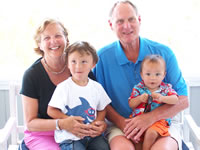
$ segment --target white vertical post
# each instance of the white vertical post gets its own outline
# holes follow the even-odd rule
[[[14,81],[12,81],[9,86],[9,99],[10,105],[9,103],[10,107],[10,116],[16,118],[16,122],[15,122],[16,124],[14,129],[13,127],[13,131],[11,135],[11,144],[17,144],[17,139],[18,135],[17,128],[18,123],[17,120],[17,95],[16,86]]]

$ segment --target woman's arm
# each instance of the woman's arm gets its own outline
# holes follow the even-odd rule
[[[33,98],[32,98],[22,95],[23,108],[24,112],[25,122],[26,126],[29,131],[46,131],[55,130],[56,128],[55,124],[55,120],[49,119],[42,119],[38,118],[38,100]]]
[[[22,95],[23,105],[25,121],[27,128],[30,131],[49,131],[56,130],[56,119],[41,119],[37,117],[38,111],[38,103],[37,99],[32,98]],[[81,123],[84,119],[82,117],[76,116],[70,116],[59,120],[58,125],[60,128],[68,131],[79,137],[82,137],[87,136],[91,133],[89,133],[90,126],[85,124]]]

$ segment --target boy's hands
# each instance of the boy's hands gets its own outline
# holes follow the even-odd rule
[[[106,121],[94,121],[90,124],[83,124],[84,118],[77,116],[71,116],[65,119],[61,119],[60,122],[60,127],[61,125],[63,130],[64,129],[70,132],[78,137],[83,138],[86,136],[88,136],[95,137],[100,135],[106,130],[107,126],[108,125],[104,122]]]
[[[91,128],[89,132],[91,134],[88,136],[95,137],[100,135],[106,130],[107,126],[107,123],[106,125],[105,121],[93,121],[91,124]]]

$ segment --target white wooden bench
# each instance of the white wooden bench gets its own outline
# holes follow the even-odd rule
[[[183,119],[182,124],[182,129],[183,139],[186,144],[189,148],[191,150],[200,150],[200,127],[198,126],[197,125],[195,121],[191,115],[190,114],[190,107],[189,107],[186,109],[182,112],[181,111],[182,121]],[[190,81],[187,81],[188,88],[188,92],[189,102],[190,104],[190,96],[191,98],[190,86],[193,86]],[[200,110],[195,110],[198,111]],[[198,96],[197,98],[199,98]]]
[[[17,99],[19,98],[20,94],[19,95],[20,87],[21,87],[19,83],[15,82],[11,82],[9,85],[9,100],[10,116],[5,125],[4,128],[0,129],[0,150],[8,150],[6,149],[12,150],[17,149],[19,144],[21,141],[21,139],[19,137],[20,133],[23,133],[24,131],[24,126],[22,126],[18,125],[18,114]],[[10,138],[10,143],[9,141]]]
[[[18,123],[18,113],[17,102],[17,98],[19,95],[20,88],[20,84],[15,82],[11,82],[9,87],[9,91],[10,111],[10,117],[7,121],[4,127],[5,128],[0,129],[0,150],[17,150],[18,146],[21,141],[19,137],[19,134],[24,132],[24,126],[19,126]],[[186,144],[190,149],[191,150],[200,150],[200,127],[198,127],[192,117],[189,112],[189,108],[180,113],[182,122],[181,123],[183,139]],[[11,139],[9,143],[9,138]],[[190,99],[190,94],[189,97]]]

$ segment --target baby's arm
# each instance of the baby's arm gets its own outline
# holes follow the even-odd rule
[[[148,95],[149,94],[145,93],[143,94],[131,99],[129,99],[129,106],[133,109],[134,109],[143,102],[143,103],[147,103],[148,97]]]
[[[154,99],[162,103],[171,104],[176,104],[178,101],[178,96],[177,95],[163,96],[162,94],[156,93],[152,93],[152,95],[153,99]]]

